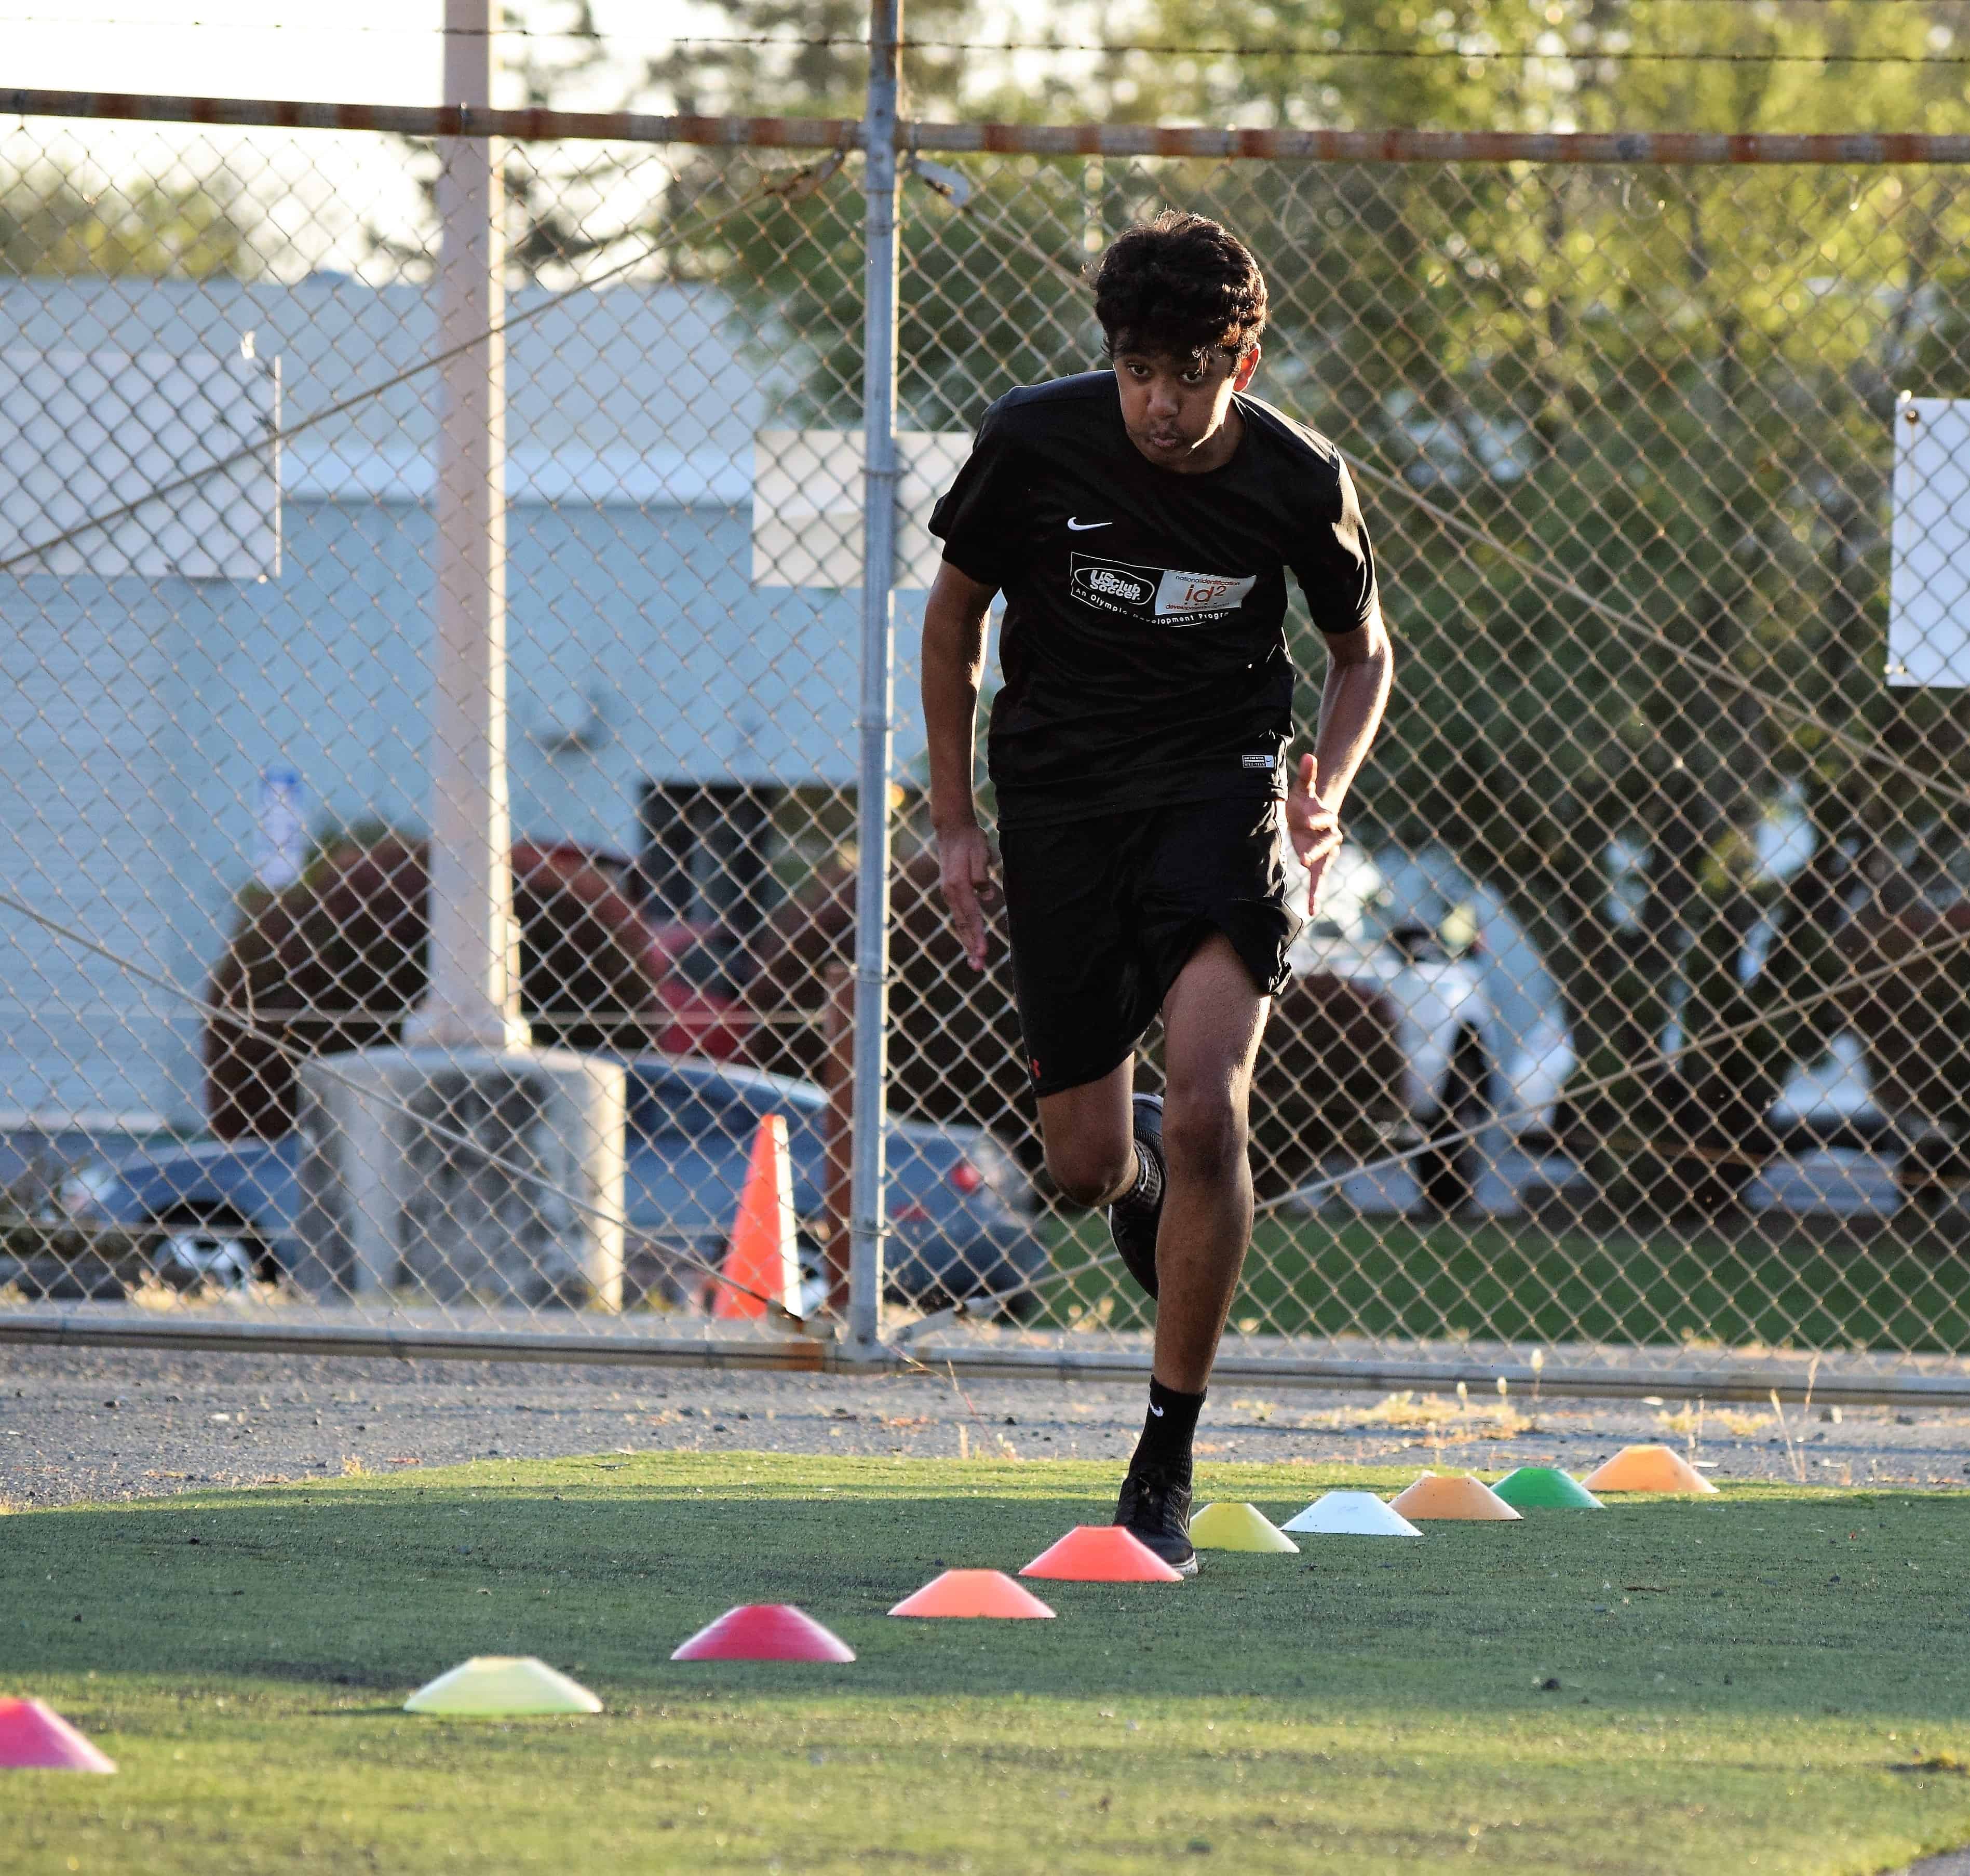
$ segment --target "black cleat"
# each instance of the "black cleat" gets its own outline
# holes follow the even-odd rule
[[[1156,1198],[1151,1204],[1133,1199],[1119,1201],[1109,1207],[1108,1217],[1112,1239],[1130,1274],[1152,1300],[1157,1297],[1156,1244],[1167,1172],[1162,1145],[1163,1101],[1159,1095],[1139,1093],[1132,1096],[1133,1137],[1139,1155],[1154,1162]]]
[[[1189,1484],[1176,1483],[1159,1470],[1146,1469],[1131,1471],[1122,1485],[1114,1522],[1127,1529],[1161,1559],[1187,1578],[1198,1574],[1198,1559],[1188,1530],[1191,1493]]]

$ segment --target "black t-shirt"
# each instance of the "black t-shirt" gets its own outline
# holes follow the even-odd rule
[[[1003,824],[1037,824],[1138,807],[1282,792],[1295,677],[1285,642],[1286,570],[1294,572],[1321,630],[1343,635],[1367,623],[1377,603],[1373,561],[1351,478],[1332,444],[1255,398],[1236,396],[1244,435],[1229,463],[1201,475],[1158,469],[1128,439],[1113,372],[1104,370],[1011,391],[988,409],[970,457],[928,523],[953,566],[1006,594],[1000,654],[1004,680],[991,712],[987,757]]]

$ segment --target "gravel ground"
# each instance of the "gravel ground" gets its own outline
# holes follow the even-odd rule
[[[671,1449],[1095,1458],[1121,1465],[1142,1420],[1139,1387],[895,1376],[869,1378],[460,1362],[401,1362],[109,1351],[11,1349],[0,1352],[0,1501],[19,1509],[479,1459]],[[1693,1421],[1682,1402],[1627,1403],[1435,1399],[1279,1390],[1263,1396],[1228,1387],[1214,1395],[1199,1433],[1199,1453],[1213,1458],[1484,1467],[1554,1461],[1578,1473],[1630,1441],[1663,1439],[1685,1447]],[[1970,1487],[1970,1410],[1787,1409],[1783,1432],[1770,1410],[1708,1408],[1702,1417],[1696,1455],[1720,1478],[1785,1478],[1906,1487]]]

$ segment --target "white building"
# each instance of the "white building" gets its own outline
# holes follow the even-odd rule
[[[114,955],[93,955],[15,905],[0,905],[0,1107],[40,1114],[138,1110],[191,1125],[200,1110],[199,1012],[180,994],[139,980],[126,963],[197,997],[230,930],[235,893],[254,876],[263,776],[294,770],[310,825],[424,825],[435,372],[426,371],[284,443],[280,458],[278,555],[258,578],[16,568],[0,574],[5,666],[0,696],[0,889]],[[757,371],[720,296],[704,288],[621,286],[548,309],[509,333],[510,762],[515,833],[636,849],[642,792],[652,782],[853,783],[858,628],[857,597],[752,584],[752,438],[762,418]],[[411,369],[432,350],[434,319],[422,290],[316,275],[295,284],[25,280],[0,285],[0,346],[7,353],[252,356],[277,365],[284,429]],[[28,417],[0,397],[0,509],[18,543],[39,541]],[[921,752],[912,671],[919,598],[899,603],[898,760]],[[519,315],[548,297],[529,288],[511,303]]]

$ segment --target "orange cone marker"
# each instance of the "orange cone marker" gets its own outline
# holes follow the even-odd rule
[[[986,1569],[951,1569],[945,1572],[887,1611],[892,1617],[1018,1619],[1053,1619],[1055,1612],[1000,1571]]]
[[[115,1773],[117,1766],[80,1732],[37,1699],[0,1698],[0,1768],[73,1770],[106,1774]]]
[[[1018,1572],[1023,1577],[1087,1582],[1165,1582],[1183,1581],[1181,1573],[1162,1560],[1125,1527],[1114,1525],[1083,1525],[1074,1528]]]
[[[1522,1515],[1472,1475],[1448,1478],[1425,1471],[1407,1488],[1389,1501],[1391,1510],[1411,1520],[1518,1520]]]
[[[1679,1494],[1715,1494],[1718,1487],[1669,1447],[1658,1443],[1629,1445],[1590,1474],[1582,1483],[1589,1491]]]
[[[747,1173],[721,1274],[727,1279],[714,1288],[711,1314],[723,1319],[763,1318],[768,1312],[763,1297],[774,1298],[793,1315],[799,1314],[798,1270],[792,1175],[786,1123],[783,1115],[763,1117],[755,1136]]]

